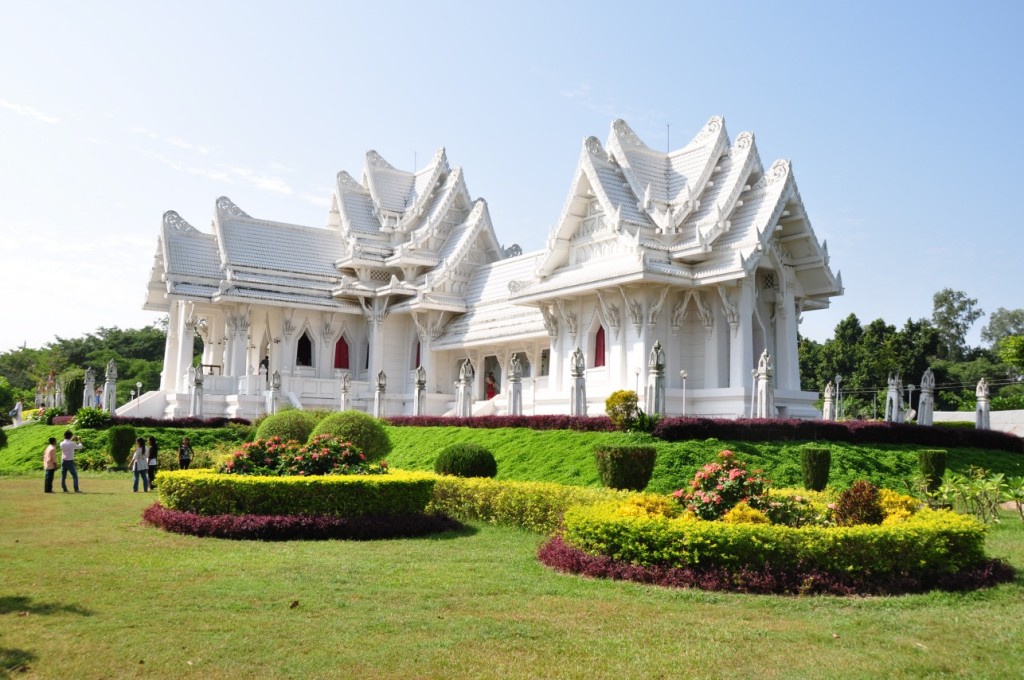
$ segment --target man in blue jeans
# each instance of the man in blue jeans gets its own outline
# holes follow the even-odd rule
[[[61,478],[62,488],[65,493],[68,492],[66,481],[67,474],[70,470],[73,480],[73,484],[75,493],[80,493],[77,472],[74,460],[75,451],[83,448],[80,437],[73,437],[73,433],[68,429],[64,434],[64,440],[59,444],[62,452],[62,471]]]

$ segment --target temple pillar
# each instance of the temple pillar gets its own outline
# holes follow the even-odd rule
[[[745,388],[751,384],[751,372],[753,368],[753,293],[750,283],[745,281],[735,290],[731,309],[726,310],[732,335],[730,346],[730,376],[729,387],[734,388]]]
[[[173,299],[170,304],[167,334],[165,345],[163,369],[161,373],[160,390],[164,391],[176,389],[177,379],[178,339],[178,328],[180,312],[179,308],[182,303]]]
[[[189,389],[187,377],[187,369],[192,366],[195,329],[198,320],[192,314],[192,309],[182,309],[179,317],[178,332],[178,350],[175,381],[175,391],[179,393],[188,393]]]

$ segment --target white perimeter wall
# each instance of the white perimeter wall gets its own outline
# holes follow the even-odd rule
[[[990,411],[990,421],[992,429],[1010,433],[1019,436],[1024,436],[1024,410],[1013,410],[1009,411]],[[943,412],[935,411],[933,415],[933,422],[949,422],[958,421],[975,422],[975,412]]]

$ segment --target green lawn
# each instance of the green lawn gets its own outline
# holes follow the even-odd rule
[[[369,542],[254,543],[183,537],[140,525],[138,516],[154,495],[131,494],[128,476],[84,475],[81,494],[41,494],[42,478],[0,478],[0,677],[374,677],[713,678],[760,677],[824,678],[1019,677],[1024,655],[1024,579],[986,591],[887,598],[798,598],[706,593],[591,580],[552,573],[534,559],[541,536],[488,526],[428,539]],[[1024,571],[1024,523],[1006,520],[992,531],[988,550]]]

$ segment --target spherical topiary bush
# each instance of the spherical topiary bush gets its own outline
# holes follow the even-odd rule
[[[594,449],[595,458],[599,476],[604,486],[616,489],[642,491],[648,484],[652,475],[656,457],[656,448],[652,446],[599,446]]]
[[[363,412],[350,410],[334,413],[324,418],[313,428],[310,438],[323,434],[329,434],[354,444],[365,456],[368,462],[376,461],[386,456],[392,450],[392,444],[385,428],[381,421]]]
[[[305,443],[309,437],[315,425],[315,419],[309,414],[299,409],[290,409],[267,417],[260,425],[256,433],[256,439],[266,440],[272,437],[279,437],[284,441],[295,440],[301,443]]]
[[[463,477],[488,477],[493,478],[497,472],[497,465],[492,452],[483,446],[471,443],[458,443],[444,448],[439,454],[435,462],[435,473]]]

